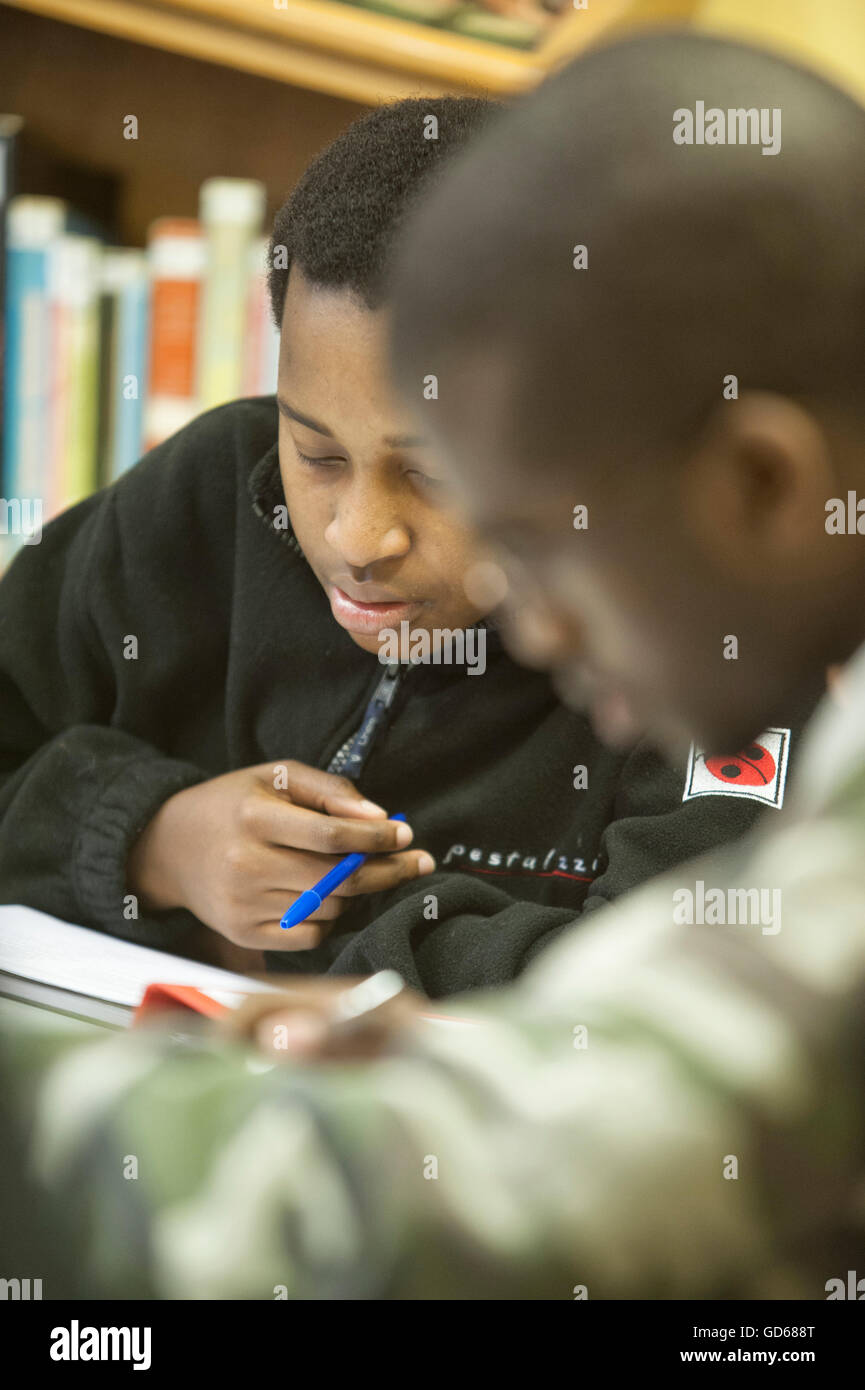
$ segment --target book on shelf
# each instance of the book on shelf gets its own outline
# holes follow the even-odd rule
[[[137,249],[107,247],[102,254],[100,277],[100,341],[99,426],[97,450],[97,477],[100,485],[111,484],[140,457],[143,436],[144,389],[147,379],[148,317],[149,282],[146,253]]]
[[[144,417],[144,448],[149,449],[180,429],[198,413],[196,382],[197,325],[200,311],[201,287],[204,270],[204,240],[200,224],[196,219],[164,217],[151,224],[148,237],[150,292],[149,381]]]
[[[206,409],[243,395],[270,394],[276,387],[279,334],[271,319],[266,283],[265,188],[256,180],[213,178],[202,184],[198,218],[165,215],[150,224],[146,249],[113,245],[105,230],[114,223],[108,193],[112,181],[91,174],[83,207],[65,197],[23,187],[17,167],[23,124],[20,117],[0,116],[0,335],[2,468],[0,479],[0,571],[22,544],[38,542],[42,524],[96,489],[113,483],[145,453]],[[58,187],[74,194],[73,183],[58,174]],[[35,516],[38,502],[39,530],[24,523]]]
[[[250,249],[260,234],[266,206],[266,192],[263,185],[253,180],[211,178],[201,186],[199,216],[203,228],[205,258],[197,358],[197,392],[200,409],[206,409],[238,397],[242,392],[244,347],[250,283],[249,265]]]
[[[260,237],[250,242],[248,264],[248,289],[245,350],[242,395],[247,396],[270,393],[276,389],[280,340],[280,334],[273,320],[267,282],[267,254],[269,242],[268,237]]]
[[[23,118],[13,114],[0,114],[0,383],[5,377],[5,318],[7,247],[7,221],[5,212],[16,184],[16,169],[19,133],[23,125]],[[4,410],[3,393],[0,389],[0,458],[2,458],[2,443],[4,431]]]
[[[461,0],[346,0],[354,7],[464,35],[469,38],[520,50],[534,50],[557,21],[559,11],[564,8],[560,0],[492,0],[482,4],[465,3]]]
[[[96,453],[98,416],[99,302],[100,244],[93,238],[65,232],[60,234],[49,249],[49,301],[52,366],[52,389],[50,395],[51,442],[48,465],[49,483],[43,482],[43,505],[46,519],[84,498],[97,487]]]
[[[2,495],[6,505],[3,519],[5,559],[10,557],[24,540],[22,515],[25,502],[31,510],[38,501],[41,520],[44,494],[53,488],[54,416],[53,331],[51,249],[63,231],[66,209],[61,199],[22,196],[11,199],[6,214],[6,258],[3,466]],[[18,503],[17,525],[12,513],[13,501]]]

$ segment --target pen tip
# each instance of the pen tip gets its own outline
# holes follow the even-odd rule
[[[280,922],[280,928],[288,929],[306,920],[321,904],[321,899],[316,893],[310,890],[305,890],[296,901],[284,914]]]

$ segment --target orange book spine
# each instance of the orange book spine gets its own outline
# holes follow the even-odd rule
[[[195,219],[162,218],[152,225],[148,248],[151,280],[148,392],[145,414],[145,449],[151,448],[178,430],[198,413],[196,389],[197,359],[196,345],[198,332],[204,259],[204,245],[201,226]]]

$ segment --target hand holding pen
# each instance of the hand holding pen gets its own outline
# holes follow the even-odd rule
[[[303,922],[320,908],[325,900],[366,862],[368,855],[364,853],[351,853],[345,857],[316,883],[313,888],[304,891],[298,899],[284,914],[280,924],[283,929],[289,929]],[[389,818],[393,821],[405,822],[406,818],[403,813],[397,813]]]
[[[436,865],[427,853],[410,847],[413,836],[408,824],[388,818],[384,809],[366,800],[355,785],[343,777],[294,761],[263,764],[219,776],[176,793],[163,804],[132,848],[127,867],[127,886],[149,911],[184,908],[235,945],[253,951],[310,949],[320,944],[354,895],[379,892],[432,871]],[[366,858],[321,900],[314,913],[288,931],[279,926],[288,908],[352,853]]]

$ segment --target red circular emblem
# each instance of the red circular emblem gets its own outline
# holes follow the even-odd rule
[[[713,756],[705,760],[705,766],[714,777],[723,782],[742,785],[766,785],[772,781],[776,772],[776,764],[768,750],[759,744],[752,744],[733,757]]]

